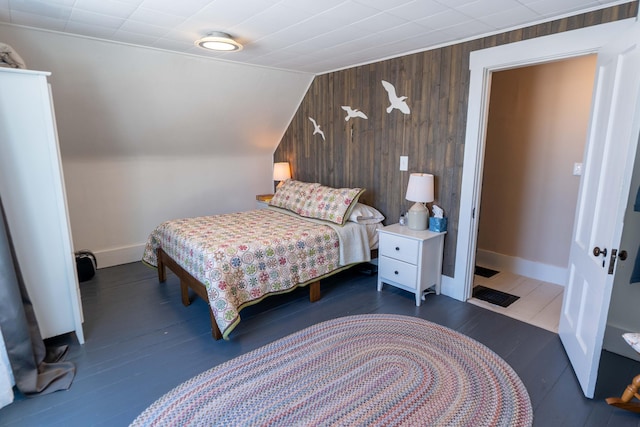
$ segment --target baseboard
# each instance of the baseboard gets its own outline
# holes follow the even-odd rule
[[[100,250],[93,252],[96,256],[98,267],[98,269],[134,262],[141,261],[144,252],[145,246],[143,243],[138,245],[134,245],[123,247],[104,250]]]
[[[461,301],[465,301],[464,295],[464,286],[460,284],[455,282],[454,278],[447,276],[443,274],[441,277],[441,294]]]
[[[638,332],[636,331],[631,331],[611,325],[607,325],[606,327],[603,345],[603,349],[616,354],[638,361],[640,361],[640,355],[628,345],[622,337],[622,334],[630,332]]]
[[[560,267],[531,261],[516,257],[509,256],[489,251],[479,249],[476,253],[476,263],[481,266],[501,271],[506,271],[523,276],[550,283],[565,286],[568,272],[567,268]]]

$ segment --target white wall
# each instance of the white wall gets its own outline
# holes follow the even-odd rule
[[[71,159],[64,162],[64,170],[68,191],[67,196],[71,221],[76,249],[91,248],[97,255],[99,267],[121,264],[141,259],[144,244],[153,228],[163,221],[176,218],[207,215],[256,209],[255,195],[272,192],[274,182],[270,181],[272,157],[269,153],[255,156],[207,156],[161,157],[148,156],[139,158]]]
[[[75,249],[90,249],[97,253],[100,267],[139,260],[142,254],[140,248],[150,231],[160,221],[171,218],[246,210],[255,207],[255,195],[273,191],[271,171],[273,153],[313,79],[313,75],[264,68],[63,34],[0,24],[0,41],[12,45],[31,69],[50,71]]]

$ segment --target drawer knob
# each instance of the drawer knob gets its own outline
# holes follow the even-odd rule
[[[395,247],[395,250],[398,251],[401,249],[399,247]]]
[[[398,271],[394,271],[394,274],[397,275],[400,273]]]

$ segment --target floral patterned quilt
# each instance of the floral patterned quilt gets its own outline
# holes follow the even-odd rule
[[[166,221],[156,228],[148,238],[143,258],[146,263],[157,267],[156,249],[160,247],[175,261],[206,287],[212,311],[222,335],[226,338],[239,321],[239,311],[246,306],[259,301],[270,294],[281,293],[325,275],[340,267],[340,241],[337,233],[332,227],[316,223],[271,209],[261,209],[237,213]]]

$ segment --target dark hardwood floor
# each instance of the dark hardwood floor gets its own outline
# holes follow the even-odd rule
[[[413,295],[386,285],[382,293],[376,292],[376,278],[349,270],[322,283],[322,300],[309,304],[307,289],[300,289],[286,295],[274,296],[242,311],[242,321],[232,333],[229,341],[213,341],[210,332],[208,306],[197,298],[189,308],[181,305],[177,278],[170,274],[166,283],[159,285],[155,271],[138,262],[99,270],[95,278],[81,284],[84,313],[85,346],[79,346],[72,335],[55,338],[53,342],[71,344],[68,359],[76,363],[77,374],[70,390],[28,399],[18,393],[14,403],[0,410],[0,426],[126,426],[144,409],[167,391],[193,376],[222,362],[315,323],[337,317],[363,313],[393,313],[420,317],[443,325],[468,335],[491,348],[512,366],[527,387],[534,410],[534,426],[640,426],[640,415],[610,407],[604,401],[605,397],[620,395],[633,376],[640,374],[640,363],[604,351],[596,399],[591,400],[584,398],[557,335],[547,331],[478,307],[443,296],[429,295],[421,307],[415,307]]]

